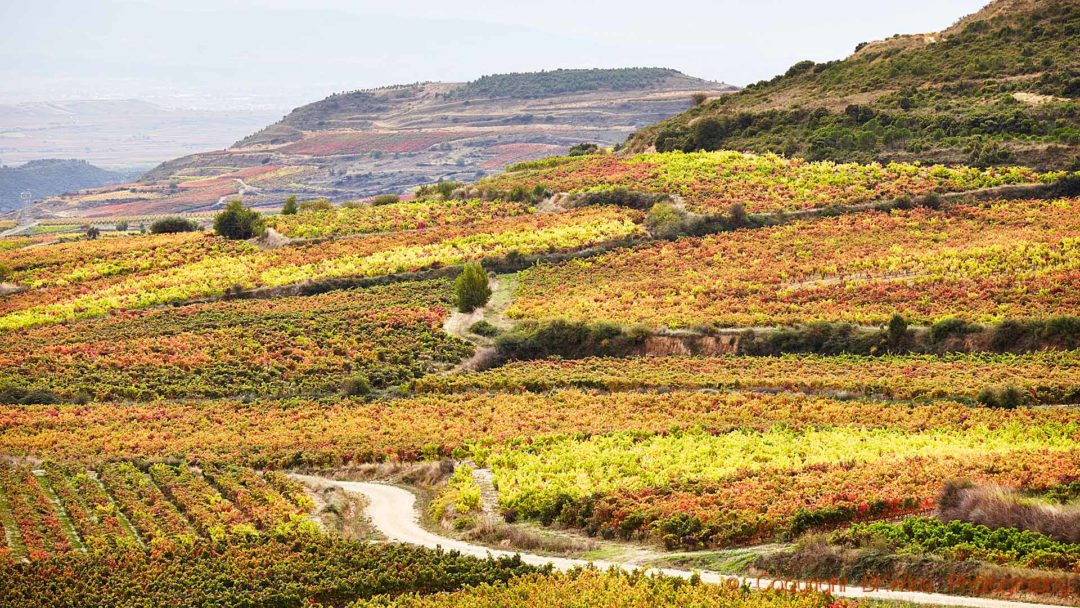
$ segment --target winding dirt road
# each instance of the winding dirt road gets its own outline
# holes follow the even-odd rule
[[[629,571],[643,569],[639,566],[621,563],[553,557],[493,549],[438,535],[420,526],[415,494],[397,486],[375,483],[340,481],[327,478],[295,475],[298,480],[340,486],[344,491],[362,495],[369,501],[366,513],[373,527],[390,541],[455,551],[482,558],[520,555],[522,562],[539,566],[550,564],[557,570],[567,570],[591,564],[602,569],[613,567]],[[919,604],[982,608],[1044,608],[1051,605],[930,593],[881,590],[867,590],[860,587],[850,586],[831,590],[833,595],[847,598],[901,601]],[[711,584],[748,585],[752,588],[779,588],[785,583],[768,579],[722,575],[714,572],[703,571],[698,573],[702,581]],[[688,578],[694,573],[686,570],[659,568],[647,568],[646,573],[656,572],[675,577]],[[805,583],[798,588],[806,588],[814,585]],[[787,584],[790,589],[794,583],[788,580]]]

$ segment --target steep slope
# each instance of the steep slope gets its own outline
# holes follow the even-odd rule
[[[98,187],[118,183],[130,177],[123,174],[104,170],[81,160],[44,159],[32,161],[16,167],[0,167],[0,211],[16,210],[28,205],[32,200],[81,189]]]
[[[140,183],[82,197],[61,197],[37,206],[39,214],[94,215],[160,213],[214,209],[230,198],[242,197],[249,205],[278,207],[288,195],[297,195],[301,200],[320,197],[342,200],[395,192],[439,180],[472,181],[514,163],[564,152],[573,144],[587,141],[612,146],[636,130],[687,109],[696,93],[714,97],[734,90],[731,86],[692,78],[672,70],[651,67],[611,70],[558,70],[549,72],[488,76],[467,84],[423,83],[336,94],[296,109],[277,122],[223,150],[184,157],[162,164],[142,177]]]
[[[628,142],[629,151],[722,148],[801,155],[814,160],[919,160],[939,162],[967,162],[980,165],[1017,163],[1053,169],[1076,163],[1080,137],[1080,5],[1075,0],[998,0],[940,33],[898,36],[859,46],[848,59],[819,64],[807,60],[794,65],[784,74],[748,87],[738,94],[722,97],[635,133]]]

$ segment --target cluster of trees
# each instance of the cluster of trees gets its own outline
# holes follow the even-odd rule
[[[579,92],[606,90],[611,91],[621,91],[652,87],[671,77],[680,75],[678,71],[662,68],[625,68],[621,69],[562,69],[532,73],[518,73],[487,75],[450,93],[453,98],[499,97],[536,98]]]

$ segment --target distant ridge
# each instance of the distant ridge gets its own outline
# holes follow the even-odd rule
[[[279,207],[288,195],[305,199],[324,198],[340,201],[387,193],[403,193],[412,187],[441,180],[470,182],[515,163],[564,153],[573,145],[587,141],[609,147],[622,142],[634,131],[688,109],[696,98],[713,98],[737,90],[730,85],[695,78],[664,68],[554,70],[534,73],[489,75],[468,83],[427,82],[337,93],[294,109],[281,119],[224,149],[199,153],[165,162],[143,175],[138,183],[47,200],[34,207],[39,215],[104,216],[213,211],[235,197],[259,207]]]

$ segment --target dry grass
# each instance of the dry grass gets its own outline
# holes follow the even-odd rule
[[[1080,543],[1080,507],[1049,504],[1021,496],[1004,489],[993,487],[980,487],[956,483],[947,483],[939,496],[936,516],[943,521],[959,520],[994,528],[1015,528],[1034,531],[1066,543]]]
[[[497,545],[522,551],[539,552],[566,556],[579,555],[598,548],[599,544],[588,539],[553,535],[535,531],[520,526],[503,523],[490,516],[481,516],[474,527],[469,530],[468,539],[486,544]]]
[[[387,483],[413,485],[423,487],[435,486],[453,473],[454,465],[452,460],[445,459],[441,461],[413,463],[392,462],[374,463],[328,469],[316,469],[302,471],[303,473],[342,481],[377,481]]]

